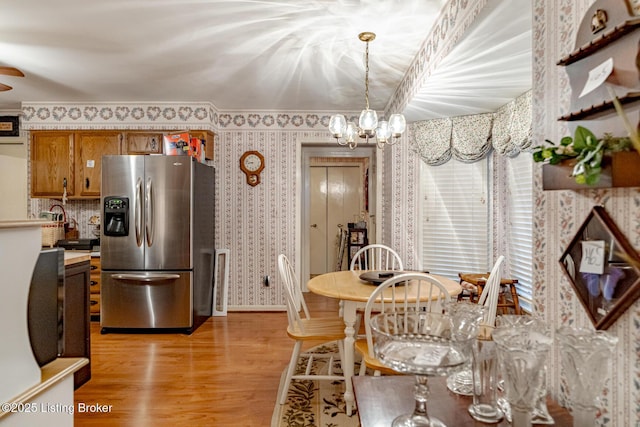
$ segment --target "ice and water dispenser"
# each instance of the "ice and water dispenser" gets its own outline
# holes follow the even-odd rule
[[[109,236],[127,236],[129,231],[129,199],[125,197],[104,197],[104,222],[105,226],[104,231],[104,235]]]

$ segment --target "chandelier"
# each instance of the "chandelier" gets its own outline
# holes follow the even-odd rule
[[[406,128],[406,120],[402,114],[392,114],[388,121],[378,121],[377,112],[369,108],[369,43],[375,39],[376,35],[371,32],[363,32],[358,35],[360,40],[366,43],[365,54],[365,109],[360,113],[358,125],[351,121],[348,122],[343,114],[338,114],[331,116],[329,124],[329,129],[332,135],[337,141],[339,145],[347,145],[352,149],[356,149],[358,142],[358,138],[364,138],[368,144],[370,138],[375,138],[378,148],[382,148],[386,145],[392,145],[398,142],[400,137]]]

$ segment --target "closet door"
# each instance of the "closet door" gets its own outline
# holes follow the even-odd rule
[[[361,167],[357,165],[350,165],[346,166],[310,166],[310,228],[309,232],[310,254],[310,272],[312,276],[335,270],[337,261],[338,247],[339,225],[346,229],[349,222],[354,222],[362,210],[363,196],[363,176]],[[346,257],[342,268],[347,270],[349,261]]]

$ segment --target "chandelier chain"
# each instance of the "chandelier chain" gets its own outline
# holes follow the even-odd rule
[[[365,96],[366,108],[368,111],[369,107],[369,42],[367,39],[366,43],[365,54]]]

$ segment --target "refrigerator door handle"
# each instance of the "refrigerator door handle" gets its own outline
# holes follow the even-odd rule
[[[136,243],[139,248],[142,244],[142,203],[141,201],[143,196],[142,193],[142,179],[139,177],[136,183],[135,208],[135,231]]]
[[[130,281],[145,282],[145,283],[163,281],[171,280],[175,280],[180,278],[180,274],[161,274],[163,273],[155,274],[151,273],[143,274],[130,274],[125,273],[121,274],[112,274],[111,277],[116,280]]]
[[[147,178],[146,187],[146,191],[145,200],[146,204],[145,209],[145,230],[147,245],[148,247],[152,246],[153,242],[154,220],[154,212],[153,187],[151,178]]]

